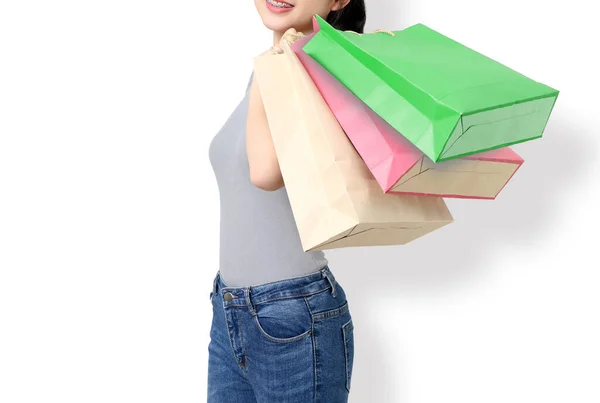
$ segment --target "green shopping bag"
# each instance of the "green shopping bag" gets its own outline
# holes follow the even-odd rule
[[[421,24],[414,25],[401,31],[378,31],[368,34],[359,34],[335,29],[319,16],[313,19],[315,36],[302,47],[304,51],[327,70],[368,106],[435,162],[457,158],[535,139],[541,137],[558,96],[559,91],[531,79]]]

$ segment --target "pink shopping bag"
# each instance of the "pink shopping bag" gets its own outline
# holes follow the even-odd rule
[[[311,34],[296,41],[291,47],[299,59],[353,145],[384,192],[461,198],[484,199],[495,199],[523,163],[523,159],[508,147],[437,163],[426,156],[357,97],[318,63],[305,53],[302,48],[315,34]]]

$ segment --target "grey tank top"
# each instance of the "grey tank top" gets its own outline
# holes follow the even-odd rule
[[[248,161],[246,150],[246,124],[250,84],[243,98],[221,129],[212,140],[209,149],[209,156],[218,184],[220,200],[220,239],[219,268],[222,279],[228,286],[237,287],[252,286],[299,276],[317,271],[328,263],[323,251],[303,251],[285,187],[272,191],[266,191],[256,187],[250,182]]]

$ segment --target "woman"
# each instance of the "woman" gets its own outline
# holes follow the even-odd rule
[[[319,402],[330,403],[347,402],[351,381],[354,351],[353,325],[344,290],[335,279],[322,251],[303,252],[274,149],[259,90],[252,77],[244,97],[210,145],[209,155],[219,186],[221,207],[220,262],[210,295],[213,308],[213,319],[210,332],[208,376],[208,403],[300,403]],[[363,32],[366,17],[364,0],[254,0],[265,27],[273,31],[273,49],[278,48],[285,32],[309,33],[312,29],[312,18],[317,13],[338,29]]]

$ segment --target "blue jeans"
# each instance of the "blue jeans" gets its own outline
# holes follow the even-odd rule
[[[321,270],[299,277],[247,287],[228,287],[217,272],[210,295],[213,311],[213,316],[210,334],[208,369],[208,403],[347,403],[350,390],[354,353],[353,325],[344,290],[335,279],[329,267],[325,266]]]

